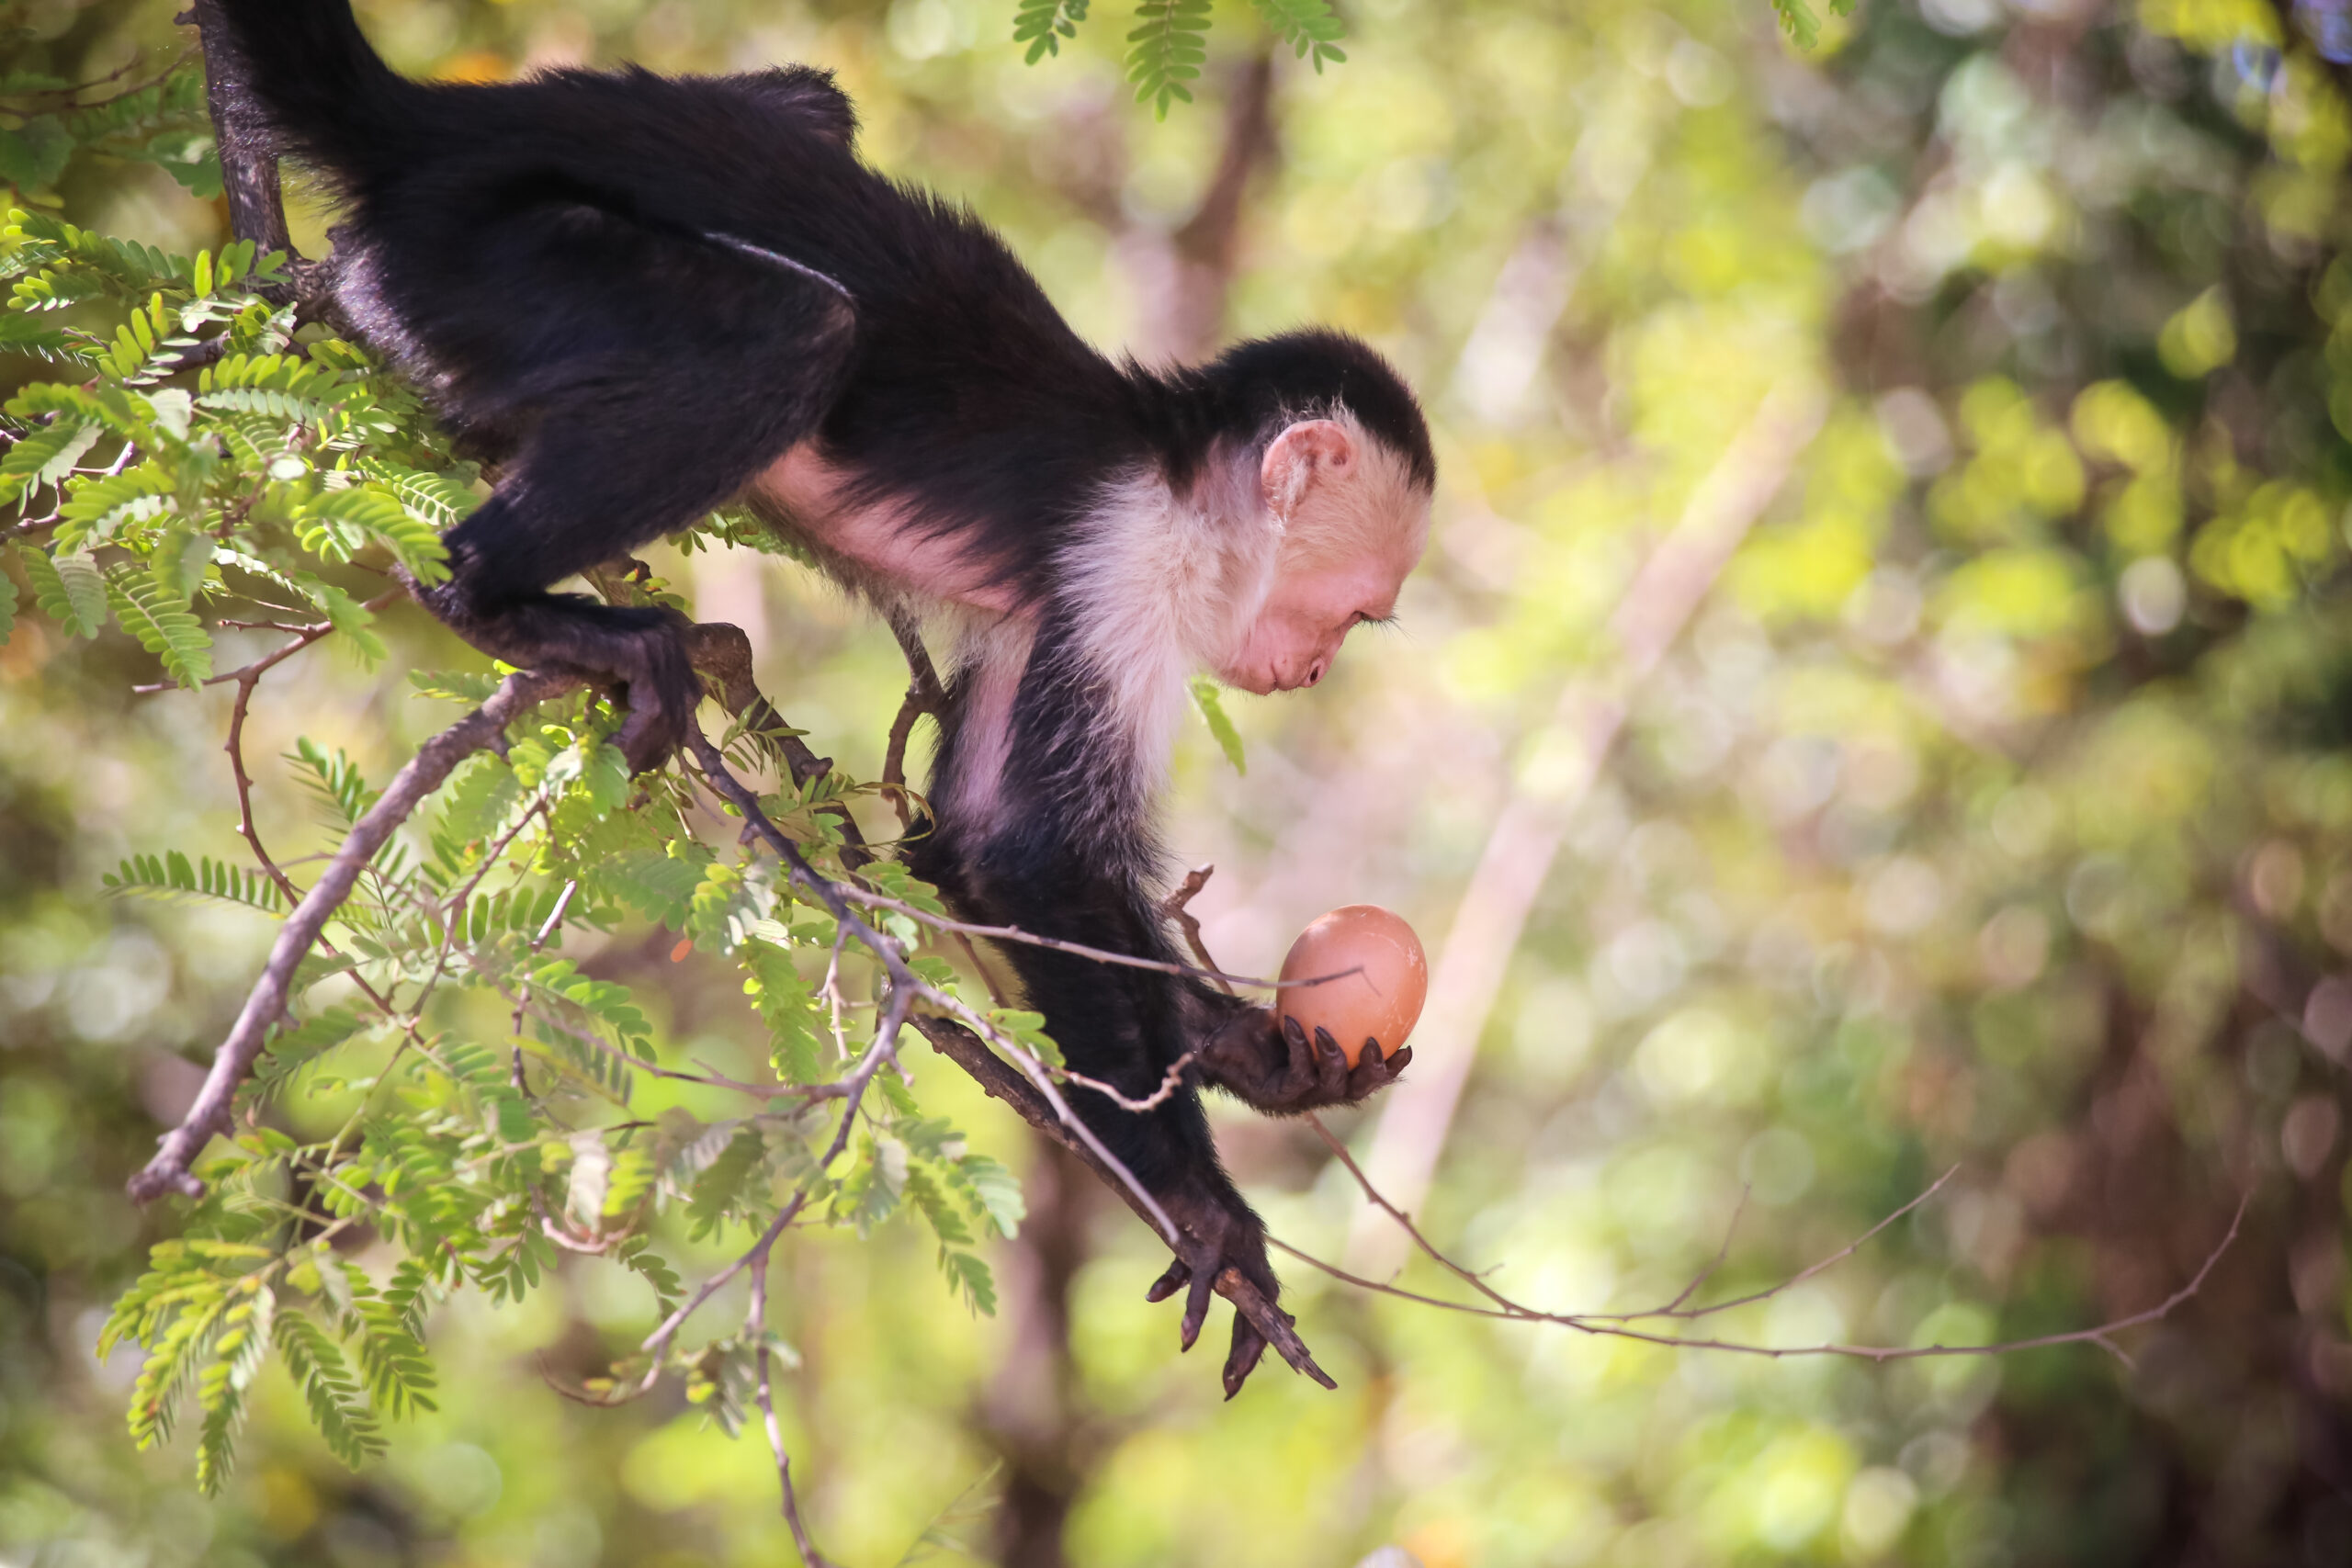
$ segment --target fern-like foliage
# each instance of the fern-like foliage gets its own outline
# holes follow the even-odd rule
[[[1137,25],[1127,34],[1129,48],[1124,62],[1128,81],[1136,87],[1136,101],[1152,103],[1156,116],[1164,119],[1173,101],[1192,102],[1193,95],[1185,84],[1198,78],[1206,57],[1204,36],[1210,25],[1210,0],[1139,0],[1136,12]]]
[[[95,637],[107,622],[108,604],[105,577],[94,560],[85,554],[62,552],[53,554],[19,547],[17,554],[32,586],[35,602],[67,637]]]
[[[210,636],[184,602],[180,602],[150,573],[119,567],[106,576],[107,600],[118,620],[150,652],[159,657],[170,676],[185,687],[201,685],[212,673]]]
[[[1326,0],[1252,0],[1253,6],[1270,30],[1278,38],[1293,46],[1296,57],[1309,61],[1319,74],[1326,62],[1344,62],[1347,57],[1336,42],[1345,35],[1345,26]]]
[[[1034,65],[1044,57],[1058,54],[1061,40],[1075,38],[1078,24],[1086,20],[1090,0],[1020,0],[1012,40],[1026,44],[1025,62]]]
[[[300,1314],[285,1314],[276,1319],[276,1337],[283,1361],[302,1393],[310,1417],[332,1453],[354,1470],[384,1450],[385,1444],[379,1423],[366,1404],[340,1346],[316,1323]]]
[[[258,870],[239,868],[203,855],[193,861],[175,849],[161,856],[139,854],[124,859],[115,872],[104,874],[101,882],[109,893],[167,897],[187,895],[217,899],[270,913],[279,913],[285,905],[277,886]]]

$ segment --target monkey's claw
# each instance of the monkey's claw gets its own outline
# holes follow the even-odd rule
[[[1158,1303],[1183,1291],[1185,1303],[1180,1324],[1180,1348],[1189,1352],[1201,1335],[1220,1275],[1228,1268],[1253,1285],[1272,1308],[1278,1299],[1279,1286],[1266,1258],[1262,1229],[1255,1215],[1242,1206],[1238,1213],[1216,1202],[1181,1195],[1172,1201],[1163,1194],[1163,1204],[1182,1229],[1182,1250],[1147,1292],[1147,1300]],[[1268,1348],[1268,1339],[1245,1314],[1236,1309],[1231,1345],[1221,1373],[1227,1399],[1237,1394]]]
[[[1412,1059],[1411,1047],[1405,1046],[1385,1056],[1377,1040],[1366,1039],[1356,1065],[1351,1069],[1335,1038],[1318,1026],[1311,1042],[1295,1018],[1283,1018],[1277,1026],[1271,1012],[1254,1009],[1227,1023],[1201,1048],[1199,1059],[1204,1077],[1261,1111],[1275,1113],[1296,1113],[1330,1106],[1355,1103],[1396,1081]]]

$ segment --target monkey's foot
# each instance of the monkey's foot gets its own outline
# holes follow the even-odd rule
[[[521,669],[574,673],[628,708],[628,718],[610,739],[622,751],[633,774],[659,767],[685,742],[705,691],[691,661],[686,637],[690,624],[673,611],[659,607],[605,605],[571,594],[539,594],[488,609],[469,602],[457,582],[426,588],[408,580],[411,594],[472,647]]]
[[[1185,1304],[1180,1325],[1181,1348],[1188,1352],[1199,1337],[1220,1272],[1230,1267],[1255,1286],[1270,1305],[1278,1302],[1280,1287],[1267,1258],[1262,1224],[1236,1196],[1182,1191],[1156,1196],[1182,1231],[1183,1249],[1147,1292],[1147,1300],[1157,1303],[1184,1290]],[[1266,1337],[1238,1310],[1234,1316],[1230,1347],[1221,1378],[1228,1400],[1238,1393],[1269,1346]],[[1289,1314],[1281,1313],[1284,1323],[1295,1322]]]
[[[1204,1077],[1259,1110],[1272,1114],[1294,1114],[1331,1106],[1351,1104],[1396,1081],[1413,1055],[1409,1045],[1385,1056],[1377,1040],[1367,1039],[1355,1066],[1350,1067],[1335,1038],[1319,1026],[1311,1043],[1295,1019],[1283,1019],[1277,1027],[1271,1010],[1253,1009],[1234,1018],[1202,1044],[1198,1058]]]

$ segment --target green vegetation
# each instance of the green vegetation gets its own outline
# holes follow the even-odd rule
[[[291,904],[413,753],[498,686],[386,578],[437,570],[437,534],[482,492],[397,377],[276,299],[287,265],[226,233],[191,39],[154,3],[0,6],[0,179],[9,184],[0,633],[0,1557],[11,1562],[687,1564],[793,1561],[757,1399],[765,1375],[810,1531],[837,1562],[998,1561],[1061,1528],[1072,1562],[1351,1564],[1393,1543],[1430,1568],[1476,1564],[2342,1562],[2352,1521],[2327,1459],[2352,1433],[2345,1074],[2352,1066],[2352,276],[2344,200],[2352,125],[2336,13],[2188,0],[2008,9],[1970,0],[1836,6],[1150,2],[1110,23],[1082,4],[376,0],[362,17],[401,69],[476,79],[568,59],[707,70],[802,58],[840,72],[875,162],[974,202],[1096,339],[1157,355],[1317,318],[1368,334],[1425,389],[1445,471],[1432,547],[1393,632],[1360,634],[1323,688],[1279,701],[1199,689],[1167,837],[1184,863],[1219,867],[1192,908],[1227,968],[1263,973],[1320,908],[1372,899],[1403,911],[1464,973],[1397,1090],[1333,1127],[1438,1244],[1513,1300],[1572,1313],[1725,1302],[1782,1283],[1955,1173],[1851,1258],[1702,1326],[1743,1345],[1983,1346],[2129,1318],[2187,1285],[2247,1201],[2239,1235],[2194,1298],[2098,1346],[1892,1363],[1709,1353],[1431,1310],[1283,1263],[1289,1303],[1338,1393],[1267,1367],[1232,1406],[1143,1293],[1165,1249],[917,1040],[856,1106],[803,1095],[866,1064],[874,967],[683,771],[633,791],[599,699],[560,694],[458,768],[363,873],[187,1201],[122,1196],[231,1025]],[[894,642],[724,514],[598,586],[744,626],[763,692],[832,770],[797,784],[758,717],[724,742],[821,870],[846,875],[842,812],[888,838],[887,739],[908,679]],[[1407,1250],[1309,1129],[1221,1118],[1234,1168],[1285,1243],[1408,1290],[1467,1303],[1472,1287]],[[1198,238],[1254,62],[1272,59],[1272,136],[1250,147],[1231,254]],[[952,942],[917,960],[925,981],[1041,1057],[1035,1017],[997,1008]],[[797,1201],[779,1244],[667,1337],[655,1330]],[[913,909],[877,920],[913,942],[928,895],[883,865],[863,874]],[[298,247],[324,254],[324,215],[297,204]]]

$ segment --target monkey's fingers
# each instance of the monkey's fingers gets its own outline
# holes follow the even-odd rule
[[[1349,1096],[1350,1100],[1361,1100],[1395,1081],[1411,1059],[1411,1047],[1400,1047],[1394,1055],[1384,1057],[1376,1040],[1367,1040],[1357,1066],[1350,1075]]]
[[[1180,1349],[1187,1352],[1193,1347],[1205,1322],[1207,1312],[1215,1293],[1216,1267],[1189,1270],[1191,1274],[1185,1309],[1180,1326]]]
[[[1171,1261],[1169,1267],[1147,1291],[1147,1302],[1156,1303],[1167,1299],[1188,1281],[1192,1273],[1189,1267],[1182,1258]]]
[[[1234,1319],[1231,1345],[1222,1373],[1223,1385],[1228,1401],[1237,1395],[1268,1348],[1268,1341],[1248,1317],[1237,1311]]]
[[[1317,1085],[1326,1103],[1344,1099],[1348,1090],[1349,1066],[1337,1042],[1326,1027],[1319,1026],[1315,1030]]]
[[[1285,1016],[1282,1021],[1282,1034],[1288,1055],[1283,1081],[1294,1090],[1315,1081],[1317,1075],[1313,1048],[1296,1018]]]

